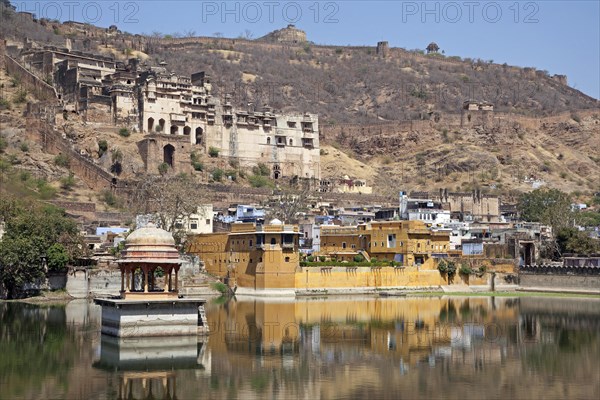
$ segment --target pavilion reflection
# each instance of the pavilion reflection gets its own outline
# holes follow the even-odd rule
[[[202,374],[210,374],[211,363],[210,352],[206,345],[207,339],[193,336],[167,337],[119,338],[102,334],[101,341],[100,358],[92,365],[96,368],[118,373],[117,399],[156,399],[173,400],[178,398],[177,381],[177,372],[183,370],[194,370]]]

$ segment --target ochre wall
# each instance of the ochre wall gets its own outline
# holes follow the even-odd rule
[[[421,270],[419,271],[415,268],[404,268],[382,267],[378,268],[364,267],[302,267],[300,271],[295,274],[295,285],[296,289],[315,289],[338,288],[362,288],[367,287],[374,288],[378,287],[427,286],[438,286],[447,284],[441,275],[437,270]]]

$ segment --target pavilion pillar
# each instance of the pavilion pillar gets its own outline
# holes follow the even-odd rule
[[[127,266],[123,266],[126,278],[126,286],[125,291],[126,293],[130,292],[131,288],[131,281],[130,272],[131,274],[130,268],[127,267]]]
[[[148,293],[149,292],[148,287],[148,267],[146,266],[143,267],[144,277],[144,293]]]
[[[121,286],[120,291],[123,292],[124,292],[125,288],[125,268],[123,265],[121,268]]]
[[[178,273],[179,267],[175,267],[175,290],[177,293],[178,289]]]
[[[166,266],[163,270],[165,272],[164,277],[164,292],[167,293],[170,291],[170,277],[171,269],[165,270]]]

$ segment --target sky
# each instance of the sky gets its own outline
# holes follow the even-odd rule
[[[305,31],[309,40],[317,44],[375,46],[378,41],[388,41],[391,47],[410,49],[423,49],[432,41],[437,43],[446,55],[475,58],[524,67],[533,67],[554,74],[567,75],[569,85],[595,98],[600,98],[600,0],[574,1],[518,1],[514,0],[502,1],[304,1],[205,1],[153,0],[131,1],[109,0],[81,1],[76,0],[54,1],[11,0],[18,11],[32,11],[39,17],[86,22],[101,26],[117,25],[119,29],[132,33],[194,34],[200,36],[212,36],[217,33],[225,37],[249,36],[256,38],[291,24]]]

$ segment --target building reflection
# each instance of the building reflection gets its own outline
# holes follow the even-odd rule
[[[106,335],[101,336],[100,358],[92,365],[96,368],[118,374],[118,382],[116,395],[118,399],[177,399],[177,372],[184,370],[194,370],[203,374],[210,374],[211,361],[206,338],[190,336],[127,338],[119,338]]]

